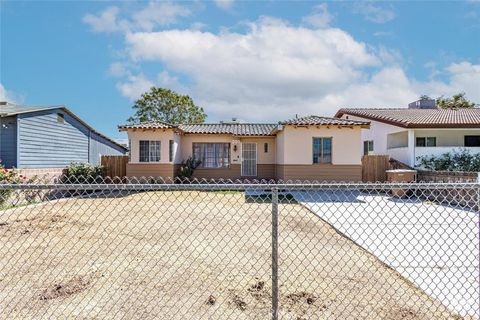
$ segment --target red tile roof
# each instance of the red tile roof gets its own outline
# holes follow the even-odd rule
[[[119,130],[122,131],[128,129],[167,129],[176,128],[179,126],[159,121],[153,121],[151,122],[146,122],[138,124],[132,124],[122,125],[118,126]]]
[[[178,126],[182,131],[186,133],[203,134],[229,134],[241,136],[266,136],[275,135],[274,131],[277,127],[277,124],[264,124],[242,123],[221,123],[217,124],[182,124]]]
[[[349,126],[354,125],[367,125],[367,126],[371,123],[367,121],[357,121],[344,119],[334,118],[315,116],[307,116],[305,117],[297,118],[284,121],[280,122],[280,124],[287,125],[345,125]]]
[[[406,128],[480,128],[480,108],[462,109],[418,109],[396,108],[372,109],[350,108],[342,108],[334,115],[339,118],[344,115],[348,115],[360,117],[393,125]]]

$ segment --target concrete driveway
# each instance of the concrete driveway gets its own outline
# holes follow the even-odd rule
[[[479,212],[440,205],[418,199],[398,199],[385,195],[364,193],[357,191],[348,191],[344,193],[340,191],[327,191],[313,192],[292,192],[295,199],[351,239],[397,271],[432,297],[436,298],[446,306],[464,316],[469,316],[475,319],[480,319],[479,252]]]

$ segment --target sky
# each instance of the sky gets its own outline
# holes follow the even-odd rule
[[[406,1],[396,2],[374,1],[353,2],[345,1],[320,2],[284,1],[197,1],[191,2],[123,1],[119,2],[93,1],[0,1],[0,99],[26,105],[65,105],[97,130],[113,138],[125,138],[117,129],[133,113],[131,108],[135,100],[152,86],[164,87],[192,97],[196,104],[204,108],[209,123],[235,118],[251,122],[274,122],[304,115],[333,116],[339,107],[405,107],[424,93],[434,98],[464,91],[469,99],[480,104],[480,1]]]

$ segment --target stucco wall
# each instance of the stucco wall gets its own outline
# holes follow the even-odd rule
[[[301,127],[285,126],[283,132],[283,143],[276,144],[280,154],[283,149],[283,159],[279,157],[276,163],[281,164],[311,165],[313,162],[313,137],[332,137],[332,164],[337,165],[356,165],[361,164],[362,147],[361,134],[361,127],[354,127],[318,126],[311,126],[307,128]]]
[[[180,146],[181,152],[181,160],[185,159],[192,155],[193,149],[193,143],[231,143],[231,164],[241,164],[241,143],[246,142],[253,142],[257,144],[257,164],[275,164],[275,137],[260,137],[256,138],[252,137],[235,137],[231,135],[209,134],[187,134],[181,136]],[[268,153],[264,153],[264,143],[269,143],[269,149]],[[233,146],[235,141],[240,141],[237,145],[237,149],[235,152]]]
[[[387,151],[387,134],[403,131],[407,129],[375,121],[363,118],[347,115],[343,115],[342,118],[351,120],[364,121],[370,121],[370,129],[362,129],[362,136],[361,140],[362,146],[362,154],[363,152],[363,141],[372,140],[374,141],[374,149],[373,154],[382,155],[388,154]]]
[[[146,140],[161,141],[160,156],[160,162],[156,163],[171,163],[169,160],[169,140],[178,140],[178,138],[174,138],[175,133],[174,133],[173,129],[166,129],[164,130],[161,129],[153,131],[148,130],[144,131],[140,130],[134,131],[129,131],[128,135],[130,142],[130,163],[139,163],[139,150],[140,140]]]
[[[460,146],[464,146],[464,136],[469,135],[480,135],[480,129],[465,129],[461,130],[457,129],[415,129],[415,137],[436,137],[437,147],[449,147],[453,146],[457,147]]]

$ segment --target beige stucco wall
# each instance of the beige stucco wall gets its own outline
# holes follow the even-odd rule
[[[241,143],[246,142],[252,142],[257,143],[257,164],[275,164],[275,137],[235,137],[231,135],[209,134],[187,134],[181,136],[180,146],[181,152],[181,159],[183,160],[192,155],[193,149],[193,143],[231,143],[231,164],[241,164]],[[264,143],[269,143],[269,153],[264,153]],[[234,150],[234,145],[238,146],[235,152]]]
[[[256,143],[257,147],[257,164],[276,164],[276,148],[275,137],[260,137],[256,138],[250,137],[248,138],[240,138],[240,142]],[[266,154],[264,151],[264,143],[268,143],[268,151]]]
[[[257,150],[258,178],[271,178],[304,179],[308,177],[323,180],[335,179],[346,180],[357,179],[358,174],[361,170],[361,162],[362,148],[360,127],[311,126],[307,128],[287,126],[274,137],[236,137],[231,135],[211,134],[177,134],[171,129],[151,131],[136,130],[128,132],[131,145],[131,164],[139,164],[139,140],[161,140],[161,160],[159,164],[173,164],[169,161],[169,140],[174,140],[174,164],[178,165],[193,154],[192,144],[196,142],[225,143],[231,143],[231,164],[230,168],[208,169],[197,169],[195,176],[202,178],[240,178],[241,152],[241,142],[252,142],[257,144]],[[312,165],[313,146],[311,141],[315,137],[332,137],[332,164]],[[165,173],[166,168],[156,166],[141,168],[130,165],[131,173],[144,175],[152,171],[151,175],[161,172]],[[264,143],[268,143],[268,152],[264,153]],[[168,168],[168,173],[175,170],[173,166]],[[237,150],[233,151],[236,144]],[[145,166],[148,163],[140,163]]]
[[[313,137],[332,137],[332,164],[337,165],[357,165],[361,164],[362,149],[361,130],[360,126],[352,127],[322,126],[297,127],[291,126],[285,126],[283,132],[283,139],[277,141],[277,154],[283,154],[283,160],[281,156],[277,156],[277,164],[284,164],[309,165],[313,164]]]
[[[128,137],[130,141],[130,163],[139,163],[139,150],[140,140],[150,140],[161,141],[160,160],[161,161],[157,163],[172,163],[169,160],[169,140],[174,140],[174,152],[178,147],[180,141],[177,134],[175,133],[173,129],[158,129],[154,131],[152,130],[138,130],[134,131],[132,130],[128,131]],[[174,153],[174,159],[176,159],[175,153]]]

